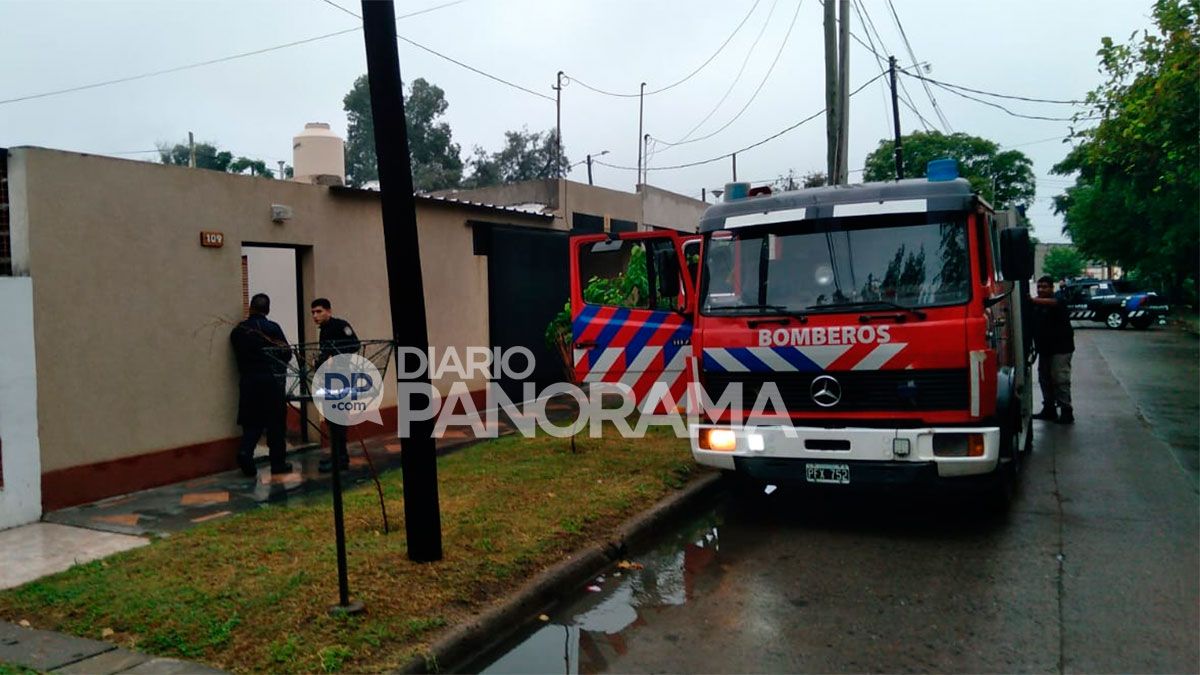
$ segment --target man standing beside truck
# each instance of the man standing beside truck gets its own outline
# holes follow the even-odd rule
[[[1037,297],[1032,299],[1034,314],[1034,341],[1038,354],[1038,375],[1043,401],[1043,408],[1033,418],[1072,425],[1074,419],[1070,387],[1071,360],[1074,349],[1073,329],[1065,302],[1054,295],[1054,282],[1048,275],[1037,280]]]

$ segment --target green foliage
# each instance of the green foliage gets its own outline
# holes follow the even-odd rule
[[[905,178],[925,177],[928,162],[936,159],[951,158],[957,161],[960,175],[969,181],[973,189],[998,209],[1029,205],[1034,199],[1036,187],[1031,160],[1021,152],[1014,150],[1001,151],[999,146],[993,141],[959,132],[947,135],[937,131],[928,131],[902,136],[903,164]],[[886,139],[865,159],[864,181],[882,181],[893,180],[895,176],[894,141]]]
[[[793,169],[789,169],[787,175],[781,175],[776,180],[771,183],[771,189],[778,191],[789,191],[804,188],[820,187],[826,185],[827,181],[826,173],[819,171],[809,171],[798,177]]]
[[[524,127],[519,131],[506,131],[505,136],[505,145],[500,151],[489,154],[480,146],[476,146],[468,162],[472,172],[464,183],[464,187],[477,188],[506,183],[560,177],[566,174],[570,162],[565,154],[556,160],[556,143],[554,131],[532,132]]]
[[[274,177],[264,161],[245,157],[235,157],[231,152],[220,150],[216,144],[207,142],[195,143],[196,167],[215,171],[238,174],[244,174],[248,171],[250,175],[268,178]],[[172,145],[160,144],[158,148],[161,163],[182,166],[190,166],[190,149],[188,144],[185,142]]]
[[[343,671],[343,664],[352,654],[351,650],[347,647],[339,645],[332,645],[321,650],[319,654],[323,671],[329,673],[338,673]]]
[[[1200,254],[1198,223],[1200,219],[1200,146],[1200,36],[1196,33],[1200,4],[1192,0],[1157,0],[1153,10],[1157,31],[1131,34],[1128,44],[1119,44],[1106,36],[1097,54],[1105,81],[1086,97],[1092,108],[1087,114],[1101,117],[1098,126],[1073,134],[1079,143],[1052,172],[1075,177],[1075,184],[1055,199],[1055,211],[1064,215],[1065,231],[1083,255],[1117,264],[1174,290],[1177,298],[1197,276]]]
[[[405,113],[414,188],[420,191],[429,191],[457,187],[462,179],[463,166],[459,145],[453,142],[450,126],[441,120],[449,106],[443,90],[422,78],[413,80],[405,94]],[[362,74],[355,81],[351,90],[343,99],[343,107],[347,114],[346,167],[348,185],[357,186],[379,178],[375,149],[368,77]]]
[[[1044,273],[1056,280],[1075,278],[1081,275],[1085,266],[1085,260],[1074,247],[1066,246],[1055,246],[1047,252],[1044,262]]]

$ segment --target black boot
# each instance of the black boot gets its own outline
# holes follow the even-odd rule
[[[237,463],[243,475],[247,477],[252,477],[257,475],[257,467],[252,457],[240,454],[237,457]]]
[[[328,473],[332,471],[333,464],[331,457],[325,457],[320,460],[318,467],[319,472],[324,473]],[[339,466],[340,471],[345,471],[349,469],[349,462],[348,457],[342,457]]]
[[[1059,424],[1074,424],[1073,408],[1069,406],[1063,406],[1062,411],[1057,421]]]
[[[1050,421],[1056,421],[1058,417],[1056,410],[1053,405],[1047,405],[1039,412],[1031,417],[1034,419]]]

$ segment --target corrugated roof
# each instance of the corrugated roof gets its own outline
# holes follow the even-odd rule
[[[531,210],[524,208],[509,206],[499,205],[420,193],[414,193],[414,198],[419,201],[439,203],[452,206],[463,206],[472,208],[511,213],[548,219],[552,219],[553,215],[537,210]],[[380,190],[363,189],[344,186],[334,186],[329,189],[335,193],[364,194],[380,194]]]

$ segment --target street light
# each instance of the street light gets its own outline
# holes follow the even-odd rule
[[[568,170],[583,163],[587,163],[588,181],[588,185],[593,185],[592,167],[593,157],[600,157],[609,154],[608,149],[595,154],[590,154],[586,155],[586,159],[580,162],[577,162],[571,165]]]

